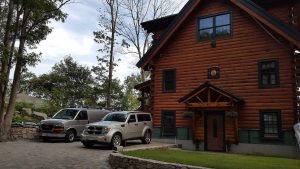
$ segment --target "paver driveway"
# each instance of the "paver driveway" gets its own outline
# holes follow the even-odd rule
[[[3,169],[52,169],[56,168],[73,169],[110,169],[109,165],[107,162],[108,155],[112,152],[107,146],[98,146],[92,149],[88,149],[83,147],[80,141],[69,143],[65,143],[60,141],[50,142],[45,143],[43,142],[17,141],[19,142],[14,142],[0,143],[0,168]]]
[[[90,149],[84,148],[81,142],[65,143],[62,141],[42,142],[23,141],[0,143],[0,169],[111,169],[107,161],[108,155],[113,151],[110,148],[104,145],[99,145],[94,147]],[[151,142],[152,143],[147,145],[139,143],[141,141],[128,141],[127,145],[124,149],[133,149],[131,150],[149,148],[167,147],[172,145],[163,143]]]

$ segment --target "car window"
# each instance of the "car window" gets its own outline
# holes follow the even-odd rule
[[[114,114],[109,114],[104,117],[103,121],[114,121],[121,122],[125,122],[127,118],[127,115],[125,114],[112,113]]]
[[[88,120],[87,111],[81,111],[78,115],[76,119],[79,120]]]
[[[59,111],[53,118],[54,119],[66,119],[70,120],[74,119],[74,118],[76,115],[78,111],[79,110],[73,109],[63,109]]]
[[[137,117],[139,122],[147,121],[151,121],[151,119],[150,115],[146,114],[138,114]]]
[[[134,122],[132,121],[136,122],[136,118],[135,115],[130,115],[129,120],[130,122]]]

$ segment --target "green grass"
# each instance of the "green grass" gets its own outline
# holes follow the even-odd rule
[[[175,163],[198,166],[213,168],[220,169],[300,169],[300,160],[284,158],[274,157],[257,156],[247,155],[228,154],[218,153],[195,152],[185,151],[181,151],[165,149],[155,149],[151,150],[127,151],[122,154],[126,155],[143,158]]]

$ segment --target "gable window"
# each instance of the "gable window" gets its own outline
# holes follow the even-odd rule
[[[176,90],[176,70],[164,70],[163,73],[163,91],[166,92],[175,92]]]
[[[281,128],[281,124],[280,111],[278,110],[261,110],[260,114],[261,118],[261,125],[262,137],[268,139],[279,139],[280,137]]]
[[[226,13],[224,14],[220,14],[212,16],[206,17],[201,17],[198,21],[198,39],[201,40],[213,39],[231,36],[232,31],[231,26],[231,13]]]
[[[261,88],[274,87],[279,86],[279,70],[278,61],[274,60],[271,60],[267,61],[263,61],[259,62],[259,85]]]

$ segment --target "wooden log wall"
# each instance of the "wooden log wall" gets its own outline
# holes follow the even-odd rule
[[[260,128],[260,119],[259,110],[264,109],[281,109],[282,129],[291,129],[295,119],[295,115],[293,107],[295,100],[293,96],[293,72],[291,66],[293,59],[290,55],[290,50],[283,45],[278,43],[273,39],[246,13],[229,2],[210,0],[203,3],[192,13],[176,33],[172,37],[153,61],[154,67],[153,92],[153,102],[154,126],[161,126],[161,110],[176,110],[176,123],[177,127],[189,127],[189,121],[183,118],[183,112],[187,110],[184,104],[179,104],[177,100],[207,81],[244,99],[246,104],[240,108],[238,126],[241,128]],[[211,41],[197,42],[197,17],[219,13],[231,10],[232,14],[233,37],[216,40],[216,48],[211,48]],[[263,89],[258,88],[258,62],[267,59],[275,59],[279,61],[280,77],[280,87]],[[162,75],[164,69],[176,69],[176,93],[164,93],[162,90]],[[213,66],[219,66],[221,70],[220,78],[212,80],[207,78],[207,69]],[[203,138],[204,136],[203,116],[195,128],[197,128],[196,135]],[[278,17],[286,20],[285,9],[278,11]],[[228,137],[232,137],[232,133],[228,132]],[[272,12],[277,15],[276,10]],[[231,128],[231,126],[226,127]]]

